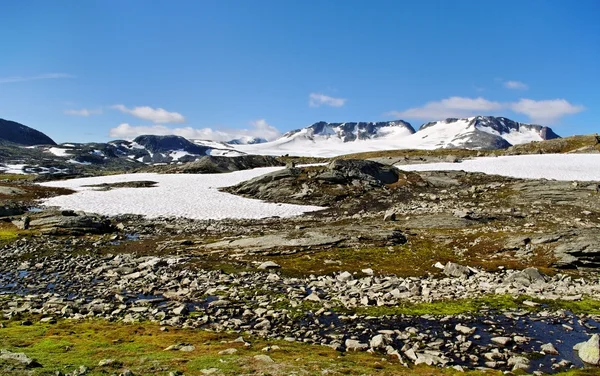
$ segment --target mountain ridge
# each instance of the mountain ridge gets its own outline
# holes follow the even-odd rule
[[[40,145],[56,145],[56,142],[42,132],[17,122],[0,118],[0,140],[11,142],[15,144],[27,146]]]

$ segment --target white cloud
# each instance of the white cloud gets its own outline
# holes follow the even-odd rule
[[[246,136],[251,137],[260,137],[268,140],[272,140],[280,136],[281,132],[276,128],[270,125],[263,119],[259,119],[249,123],[252,127],[249,129],[224,129],[202,128],[183,127],[177,128],[170,128],[163,125],[141,126],[135,126],[125,123],[109,130],[109,137],[124,139],[132,139],[140,135],[176,135],[184,137],[188,139],[198,139],[218,141],[228,141]]]
[[[79,116],[87,117],[93,115],[98,115],[103,113],[102,109],[87,109],[83,108],[81,109],[72,109],[66,110],[65,109],[64,114],[68,115]]]
[[[334,107],[340,107],[344,106],[344,105],[347,100],[348,99],[331,97],[320,93],[311,93],[309,96],[309,107],[319,107],[323,105]]]
[[[130,114],[141,119],[152,121],[154,123],[185,123],[185,117],[179,113],[175,112],[170,112],[162,108],[154,108],[147,106],[141,106],[132,108],[128,108],[122,104],[112,106],[113,110],[114,109],[121,111],[121,112]]]
[[[497,111],[503,107],[501,103],[487,100],[481,97],[476,98],[456,97],[451,97],[437,101],[432,101],[427,103],[421,107],[411,108],[404,111],[393,111],[386,114],[390,116],[432,120],[437,120],[452,117],[457,118],[470,116],[481,113],[487,113]]]
[[[506,88],[516,90],[526,90],[529,88],[527,84],[524,83],[519,81],[510,80],[508,81],[503,82],[503,86]]]
[[[13,83],[32,81],[39,80],[52,79],[71,78],[75,78],[72,75],[64,73],[49,73],[33,76],[18,76],[0,77],[0,84]]]
[[[585,106],[571,104],[571,103],[564,99],[542,100],[538,101],[530,99],[520,99],[519,101],[510,104],[510,109],[514,112],[523,114],[529,117],[534,122],[538,122],[542,124],[552,124],[558,121],[562,117],[568,115],[579,113],[585,109]]]

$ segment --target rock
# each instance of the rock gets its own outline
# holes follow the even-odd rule
[[[24,208],[23,208],[18,205],[11,203],[10,204],[0,205],[0,217],[7,217],[20,215],[24,213],[26,213],[25,212]]]
[[[216,374],[220,372],[220,369],[216,368],[209,368],[207,369],[201,369],[200,372],[204,375],[212,375]]]
[[[387,342],[385,338],[382,334],[379,334],[370,339],[370,343],[369,343],[371,348],[375,350],[380,350],[385,349]]]
[[[100,360],[98,364],[98,367],[106,367],[108,366],[119,367],[121,366],[121,362],[119,362],[113,359],[102,359],[104,360]]]
[[[501,337],[492,337],[491,340],[493,342],[500,345],[505,346],[511,342],[512,340],[513,339],[509,337],[505,337],[499,336]]]
[[[7,186],[0,186],[0,195],[11,196],[23,195],[27,192],[19,188]]]
[[[32,368],[41,367],[43,366],[34,359],[29,357],[24,353],[15,353],[1,348],[0,353],[0,360],[12,361],[21,365],[27,368]]]
[[[541,282],[545,282],[545,277],[541,274],[537,268],[527,268],[523,270],[512,274],[508,276],[505,280],[507,282],[517,283],[526,286],[536,283]]]
[[[587,342],[583,342],[578,344],[574,346],[574,349],[578,351],[578,354],[582,361],[589,364],[596,365],[600,365],[600,337],[598,334],[594,334]]]
[[[105,218],[96,215],[80,214],[70,211],[55,212],[51,211],[45,211],[30,217],[29,228],[40,231],[41,233],[51,235],[73,235],[96,234],[101,234],[111,232],[115,229],[111,225],[110,221]]]
[[[558,351],[552,343],[547,343],[541,346],[541,351],[545,353],[545,354],[554,355],[559,355],[559,353]]]
[[[374,273],[373,269],[369,268],[365,268],[367,269],[362,269],[361,272],[367,275],[372,276]]]
[[[361,351],[365,350],[369,348],[369,345],[362,343],[357,340],[350,339],[346,339],[345,344],[346,350],[349,351]]]
[[[453,215],[458,218],[465,219],[470,219],[470,218],[472,214],[471,212],[467,210],[462,210],[458,209],[453,211]]]
[[[476,327],[470,327],[464,326],[460,324],[458,324],[455,326],[455,330],[462,334],[467,335],[467,336],[472,334],[476,331]]]
[[[472,274],[471,270],[468,267],[457,264],[456,263],[448,262],[445,266],[443,272],[446,275],[452,277],[466,277]]]
[[[313,292],[306,297],[305,298],[306,301],[320,302],[321,300],[318,295],[314,292]]]
[[[261,354],[259,355],[255,355],[253,358],[257,361],[265,363],[275,363],[271,357],[267,355]]]
[[[343,272],[337,276],[337,280],[343,282],[349,281],[353,279],[353,277],[351,273],[347,271],[345,271]]]
[[[229,348],[218,352],[218,355],[232,355],[237,353],[238,351],[237,349],[233,348]]]
[[[280,265],[274,262],[270,261],[266,261],[266,262],[261,263],[258,267],[259,270],[276,269],[281,267]]]
[[[510,358],[509,357],[507,364],[512,367],[513,372],[514,371],[519,370],[527,370],[530,366],[530,361],[528,358],[521,356],[514,356]]]
[[[392,210],[389,210],[385,212],[383,220],[386,221],[395,221],[396,219],[396,212]]]
[[[184,303],[184,305],[181,305],[173,309],[173,314],[178,315],[182,315],[187,313],[188,311],[187,307]]]

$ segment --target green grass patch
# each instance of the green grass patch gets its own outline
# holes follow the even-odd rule
[[[31,370],[33,375],[50,375],[57,371],[70,372],[84,365],[90,368],[88,375],[118,374],[127,368],[140,375],[155,374],[166,374],[171,371],[178,371],[191,375],[201,374],[201,369],[218,368],[223,375],[287,375],[291,374],[312,375],[322,375],[326,372],[330,375],[453,375],[462,374],[450,369],[446,370],[424,366],[406,368],[382,354],[356,353],[340,353],[328,347],[301,343],[262,339],[243,336],[252,346],[246,347],[240,343],[231,343],[240,333],[217,333],[200,330],[171,328],[167,331],[161,331],[158,325],[151,323],[128,324],[112,323],[102,320],[70,321],[62,320],[53,325],[37,323],[30,326],[22,326],[19,321],[3,321],[5,327],[0,329],[0,348],[23,353],[38,360],[44,367]],[[178,343],[190,343],[196,348],[191,352],[165,351],[166,346]],[[275,363],[261,363],[253,358],[259,354],[268,354]],[[97,366],[100,359],[115,359],[119,364],[103,367]],[[230,355],[218,355],[219,351],[236,347],[237,353]],[[276,345],[281,349],[266,353],[261,350],[265,347]],[[11,374],[28,374],[29,370],[12,370]],[[468,375],[500,374],[474,371]],[[0,363],[0,373],[7,365]]]
[[[371,316],[381,316],[404,315],[412,316],[431,315],[443,315],[476,314],[491,310],[497,311],[515,309],[523,309],[531,311],[550,310],[567,310],[577,314],[600,314],[600,301],[587,297],[579,301],[551,300],[545,300],[532,298],[524,295],[516,297],[509,295],[501,294],[503,295],[489,295],[472,299],[464,299],[437,301],[429,303],[417,303],[405,302],[394,306],[366,307],[358,308],[355,313]],[[526,300],[541,304],[536,307],[531,307],[522,303]]]

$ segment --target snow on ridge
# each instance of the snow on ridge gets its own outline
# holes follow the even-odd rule
[[[50,147],[47,151],[52,154],[59,157],[69,157],[72,155],[69,153],[69,149],[54,147]]]
[[[438,171],[442,170],[480,172],[492,175],[529,179],[551,179],[565,181],[600,181],[600,154],[543,154],[539,155],[504,156],[498,157],[483,157],[464,161],[460,163],[440,163],[405,165],[395,165],[399,169],[407,171]]]
[[[118,175],[75,179],[40,184],[45,186],[70,188],[78,192],[70,195],[55,197],[43,200],[43,206],[56,206],[63,209],[78,210],[106,215],[131,214],[140,214],[150,218],[163,217],[182,217],[194,219],[213,219],[240,218],[257,219],[275,216],[290,217],[323,209],[322,207],[269,203],[221,192],[216,188],[230,186],[280,169],[284,167],[270,167],[219,174],[155,174],[151,173]],[[99,191],[84,185],[137,181],[142,180],[154,181],[158,183],[156,187],[148,188],[121,188],[105,191]]]

